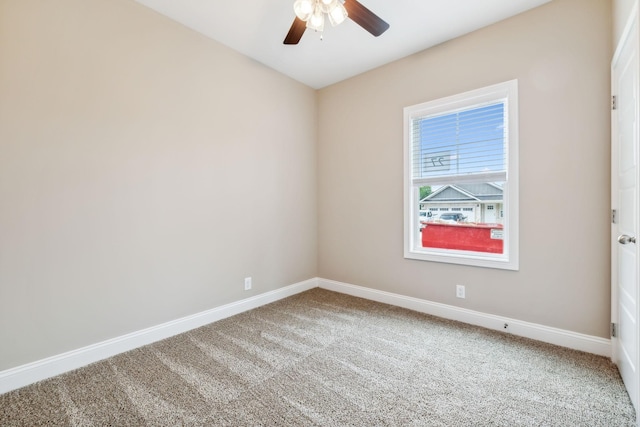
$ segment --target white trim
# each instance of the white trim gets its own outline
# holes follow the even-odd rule
[[[631,10],[629,14],[622,33],[619,39],[616,44],[616,48],[612,60],[612,64],[617,62],[622,50],[624,43],[622,42],[629,37],[634,24],[634,21],[637,17],[639,10],[639,4],[638,0],[634,0]]]
[[[505,331],[504,324],[508,324],[507,333],[569,348],[603,356],[611,357],[611,340],[546,326],[505,317],[488,314],[453,306],[368,288],[325,279],[319,279],[318,286],[321,288],[396,306],[444,318],[458,321],[494,330]]]
[[[492,315],[439,303],[320,278],[314,278],[305,281],[189,316],[44,359],[0,372],[0,394],[64,373],[113,356],[214,322],[285,298],[317,287],[374,301],[385,303],[412,310],[491,329],[504,331],[504,323],[509,324],[508,333],[603,356],[611,357],[611,343],[609,339],[600,338],[505,317]]]
[[[285,298],[316,287],[318,282],[316,278],[308,280],[198,313],[88,346],[0,372],[0,394],[61,374],[113,356],[214,322]]]

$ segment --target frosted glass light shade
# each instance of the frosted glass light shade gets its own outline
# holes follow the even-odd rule
[[[323,12],[324,13],[328,14],[335,6],[337,2],[338,4],[338,0],[318,0]]]
[[[304,21],[308,21],[313,14],[314,10],[315,0],[296,0],[294,3],[294,11],[297,17]]]
[[[336,0],[335,0],[335,5],[328,13],[329,19],[332,26],[338,25],[346,19],[348,15],[347,11],[343,5],[343,4]]]
[[[324,15],[319,4],[318,4],[315,9],[313,13],[307,22],[306,27],[312,29],[316,31],[323,31],[324,27]]]

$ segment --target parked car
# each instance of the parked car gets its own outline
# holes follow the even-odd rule
[[[461,213],[457,213],[453,212],[455,213],[444,213],[440,214],[439,219],[439,220],[443,221],[460,222],[464,221],[467,217],[465,216]]]
[[[420,220],[423,221],[430,221],[434,219],[434,218],[433,214],[429,211],[420,211],[419,214]]]
[[[426,226],[425,222],[429,222],[434,220],[436,216],[431,213],[433,212],[427,211],[420,211],[419,214],[420,227],[420,231]]]

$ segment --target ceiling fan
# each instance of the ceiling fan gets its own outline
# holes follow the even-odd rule
[[[389,28],[389,24],[383,20],[356,0],[344,0],[344,4],[339,0],[296,0],[294,4],[294,9],[296,17],[287,35],[284,40],[284,44],[291,45],[298,44],[306,28],[310,28],[318,31],[322,31],[324,26],[324,14],[328,16],[330,21],[333,26],[337,25],[343,21],[348,17],[374,36],[378,37]]]

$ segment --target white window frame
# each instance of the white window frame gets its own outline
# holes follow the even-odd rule
[[[512,270],[519,270],[519,249],[518,140],[518,83],[516,79],[506,82],[404,108],[404,257],[410,259]],[[507,178],[503,187],[503,204],[505,216],[504,227],[504,247],[503,254],[486,254],[479,252],[474,252],[432,248],[422,248],[421,241],[419,214],[419,188],[412,183],[412,120],[416,118],[445,113],[481,105],[496,101],[504,101],[507,132],[506,154]],[[469,182],[473,177],[465,181],[465,175],[456,178],[457,183]]]

